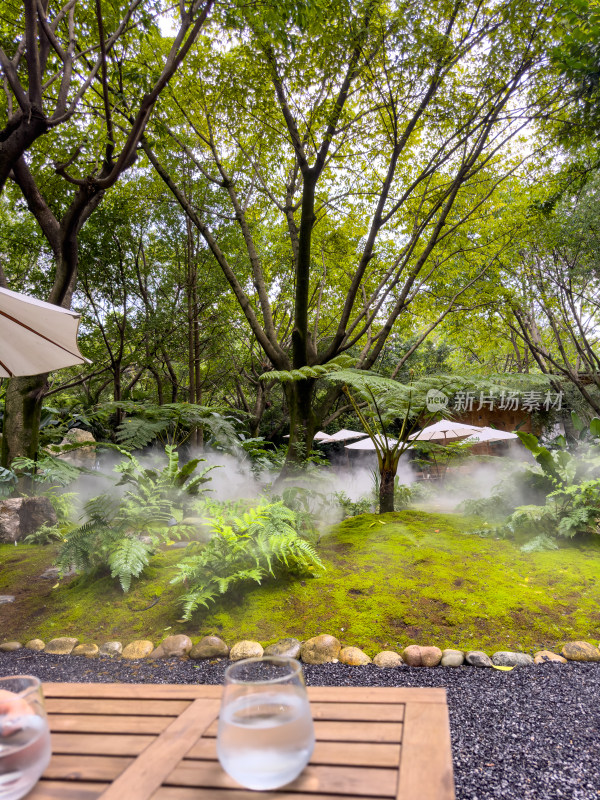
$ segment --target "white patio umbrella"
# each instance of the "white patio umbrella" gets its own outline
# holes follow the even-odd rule
[[[488,442],[493,442],[518,439],[519,437],[515,434],[511,432],[500,430],[485,426],[476,434],[470,437],[466,441],[467,443]]]
[[[442,443],[461,439],[470,436],[477,435],[481,431],[480,427],[460,423],[447,420],[441,420],[423,429],[419,432],[412,434],[408,438],[412,440],[417,439],[420,441],[433,441]]]
[[[371,438],[368,438],[345,446],[345,450],[374,451],[375,449],[375,444]],[[387,439],[388,445],[393,447],[398,441],[389,437]],[[380,435],[376,436],[378,442],[383,446],[385,445],[385,438]]]
[[[313,436],[314,440],[324,442],[328,442],[332,440],[331,437],[323,432],[319,431]],[[289,439],[291,435],[287,434],[283,436],[283,438]]]
[[[80,354],[77,344],[77,333],[80,315],[54,305],[8,290],[0,288],[0,377],[12,377],[36,375],[71,366],[90,362]]]
[[[351,441],[357,439],[364,439],[368,435],[364,432],[353,431],[348,429],[343,429],[333,434],[328,436],[328,441],[341,442],[347,441]]]

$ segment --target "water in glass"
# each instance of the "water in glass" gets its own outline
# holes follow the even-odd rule
[[[308,762],[314,747],[314,731],[310,709],[299,663],[292,659],[273,659],[248,659],[229,668],[231,672],[227,675],[219,723],[217,746],[219,760],[227,773],[245,787],[258,790],[274,789],[289,783],[297,777]]]
[[[9,678],[0,678],[0,800],[17,800],[25,796],[37,781],[50,761],[51,751],[49,729],[43,706],[43,696],[39,679],[29,676],[17,676]]]

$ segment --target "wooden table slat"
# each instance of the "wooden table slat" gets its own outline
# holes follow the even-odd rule
[[[220,703],[218,699],[206,700],[196,699],[189,706],[160,736],[141,753],[132,766],[122,773],[102,795],[103,800],[122,800],[126,798],[138,796],[144,798],[149,797],[163,782],[206,729],[219,712]]]
[[[137,757],[156,737],[141,735],[106,734],[54,733],[52,737],[52,747],[54,755],[107,756]],[[317,741],[311,762],[315,764],[350,765],[356,766],[393,767],[398,766],[400,754],[400,744],[357,742],[331,742]],[[202,737],[185,756],[185,760],[217,760],[216,739]]]
[[[45,705],[48,714],[95,714],[115,716],[127,715],[132,716],[165,716],[176,717],[188,707],[190,701],[183,699],[156,700],[143,698],[135,699],[114,699],[104,698],[100,703],[98,699],[82,698],[47,698]]]
[[[221,698],[222,687],[210,685],[103,684],[99,683],[44,683],[44,693],[47,698],[56,697],[67,698],[71,697],[129,699],[145,698],[154,700],[165,699],[183,699],[192,700],[198,698]],[[446,703],[445,689],[439,688],[382,687],[307,687],[310,702],[355,703],[404,703],[412,701],[438,703]]]
[[[62,683],[50,682],[44,684],[44,694],[46,698],[100,698],[161,700],[183,699],[191,701],[199,698],[220,699],[222,692],[222,687],[217,685],[208,685],[192,684],[188,685],[160,684],[131,684],[79,683]]]
[[[402,738],[402,723],[384,722],[347,722],[314,720],[315,735],[318,740],[327,741],[358,742],[400,742]],[[205,733],[205,737],[216,737],[218,725],[215,720]]]
[[[357,742],[333,742],[317,741],[311,760],[312,764],[323,764],[383,767],[394,768],[398,766],[400,758],[400,744]],[[202,737],[187,754],[184,760],[216,760],[216,740]]]
[[[399,775],[397,798],[401,800],[414,797],[420,800],[438,800],[442,798],[449,800],[455,799],[448,710],[446,704],[435,705],[415,702],[407,706],[405,718],[405,737]]]
[[[356,721],[403,722],[405,704],[392,704],[374,703],[370,704],[358,703],[336,703],[310,702],[311,712],[314,720],[345,721]]]
[[[395,799],[397,786],[397,769],[323,766],[309,764],[295,781],[285,787],[288,792],[296,791],[309,797],[315,793],[320,793],[358,797],[382,796]],[[187,786],[194,786],[217,789],[242,787],[225,773],[218,762],[198,762],[182,761],[164,781],[164,785]]]
[[[218,800],[302,800],[302,798],[309,798],[309,800],[337,800],[330,794],[313,793],[309,795],[288,791],[287,787],[278,791],[263,792],[244,789],[221,789],[216,796],[213,788],[209,789],[167,786],[159,788],[150,800],[215,800],[218,796]],[[378,795],[372,796],[368,800],[389,800],[389,798]]]
[[[107,733],[144,734],[157,735],[163,732],[175,718],[165,717],[116,717],[97,715],[48,715],[49,723],[51,732]]]
[[[107,787],[107,783],[91,783],[60,781],[41,779],[31,792],[27,794],[25,800],[96,800]]]
[[[136,757],[157,737],[150,735],[105,734],[87,733],[52,733],[52,750],[54,754],[101,755],[116,755]]]

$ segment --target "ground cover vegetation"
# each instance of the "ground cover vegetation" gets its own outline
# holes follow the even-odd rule
[[[523,0],[403,2],[329,0],[216,4],[194,0],[177,6],[143,2],[9,4],[0,17],[0,285],[81,311],[80,346],[92,364],[56,373],[2,381],[0,497],[45,494],[59,517],[13,550],[0,545],[0,588],[23,596],[21,609],[9,608],[7,632],[22,635],[27,617],[39,636],[90,624],[111,635],[184,630],[191,621],[234,638],[312,634],[318,619],[369,648],[430,635],[446,645],[534,646],[598,634],[595,578],[600,512],[600,374],[598,356],[598,20],[594,4]],[[518,469],[450,518],[427,514],[445,492],[467,497],[469,479],[449,470],[448,486],[404,485],[396,474],[411,433],[439,416],[427,409],[427,391],[434,388],[456,398],[460,393],[563,397],[562,404],[530,416],[534,432],[518,434],[536,462]],[[317,430],[363,429],[374,443],[377,462],[371,486],[358,495],[326,488],[330,456],[313,440]],[[244,497],[212,498],[209,466],[240,467],[254,482]],[[468,447],[420,446],[415,463],[453,466],[468,458]],[[61,443],[72,429],[90,431],[102,446],[82,470],[73,463],[80,445]],[[51,587],[36,574],[51,563],[78,574]],[[351,518],[334,528],[330,511]],[[18,585],[27,576],[38,595]]]
[[[18,602],[3,608],[3,633],[8,638],[76,635],[83,641],[143,638],[159,641],[168,633],[188,633],[194,640],[208,633],[219,633],[228,643],[250,637],[266,643],[291,634],[302,639],[327,631],[373,655],[381,648],[394,649],[420,640],[451,647],[528,650],[557,646],[567,640],[598,638],[600,622],[597,611],[600,594],[597,566],[598,547],[570,543],[559,551],[524,553],[509,541],[482,539],[469,533],[481,520],[407,510],[383,517],[368,515],[350,518],[322,539],[318,552],[325,568],[309,577],[265,581],[261,586],[241,585],[186,622],[180,617],[179,585],[171,583],[182,555],[177,549],[159,550],[126,595],[108,574],[91,581],[76,576],[57,586],[39,577],[56,553],[54,547],[0,545],[0,556],[9,568],[0,574],[0,592],[16,591]]]

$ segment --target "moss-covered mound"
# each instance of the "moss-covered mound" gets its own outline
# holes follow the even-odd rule
[[[192,623],[178,622],[177,588],[169,585],[175,563],[183,557],[180,549],[156,555],[144,579],[136,582],[127,596],[108,577],[78,578],[53,589],[51,582],[37,578],[53,557],[49,548],[0,547],[0,594],[16,594],[16,602],[0,609],[0,638],[52,637],[58,635],[76,635],[83,641],[126,640],[137,637],[158,640],[171,633],[186,632],[194,638],[216,631],[228,642],[247,637],[268,643],[288,634],[302,639],[323,632],[334,634],[344,642],[364,648],[370,655],[383,648],[397,649],[412,643],[492,650],[555,647],[570,639],[600,639],[600,544],[568,545],[557,551],[525,554],[509,542],[481,538],[469,533],[470,521],[456,516],[407,511],[380,516],[365,515],[345,521],[323,537],[319,549],[328,571],[311,578],[247,587],[244,593],[227,599],[196,616]]]

